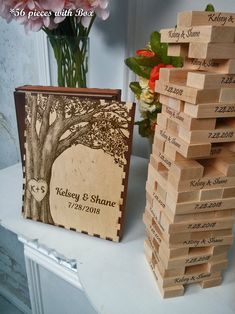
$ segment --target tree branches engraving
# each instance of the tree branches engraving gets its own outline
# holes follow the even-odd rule
[[[25,192],[24,215],[33,219],[42,221],[46,223],[54,224],[50,211],[49,200],[51,172],[54,161],[66,150],[74,145],[83,145],[94,150],[99,149],[113,157],[114,162],[121,168],[126,164],[126,153],[128,149],[128,140],[129,134],[128,125],[130,117],[127,106],[114,101],[110,102],[88,98],[82,98],[60,95],[47,95],[26,93],[26,182],[40,182],[42,188],[46,186],[47,193],[41,201],[36,200],[33,196],[37,191],[30,191],[29,186]]]

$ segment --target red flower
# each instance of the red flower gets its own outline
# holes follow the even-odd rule
[[[136,51],[136,55],[142,57],[154,57],[155,55],[155,53],[153,51],[145,49],[141,49]]]
[[[153,68],[152,69],[150,73],[149,87],[152,91],[154,91],[156,83],[156,80],[159,80],[159,72],[161,68],[173,68],[173,66],[169,64],[167,65],[163,64],[159,64]]]

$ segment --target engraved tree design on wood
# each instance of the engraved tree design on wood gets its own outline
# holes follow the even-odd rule
[[[73,145],[83,145],[93,149],[100,149],[113,157],[118,166],[122,167],[126,164],[126,159],[125,155],[128,149],[127,141],[129,136],[128,123],[130,119],[128,107],[115,101],[109,102],[102,100],[98,100],[64,96],[60,95],[52,95],[34,94],[26,93],[26,184],[24,206],[24,215],[33,219],[53,224],[53,219],[50,212],[49,199],[50,182],[53,163],[63,152]],[[42,199],[36,197],[29,188],[32,181],[39,185],[39,187],[44,189],[45,194]]]

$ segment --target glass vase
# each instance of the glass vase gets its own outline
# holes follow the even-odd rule
[[[78,87],[83,88],[87,87],[88,62],[89,56],[89,37],[75,37],[61,36],[55,35],[57,36],[48,36],[48,40],[52,51],[49,51],[50,68],[52,72],[56,72],[57,82],[58,86],[67,87]],[[53,58],[55,60],[50,60]],[[56,71],[53,70],[56,68]]]

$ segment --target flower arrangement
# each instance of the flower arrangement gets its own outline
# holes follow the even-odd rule
[[[128,58],[125,61],[126,65],[137,75],[138,81],[130,83],[130,87],[139,103],[140,112],[142,120],[134,123],[139,126],[139,134],[144,137],[153,138],[157,118],[157,114],[161,112],[161,104],[159,101],[159,94],[154,91],[156,82],[159,78],[159,72],[162,67],[180,67],[183,65],[182,58],[178,57],[171,57],[167,56],[167,44],[160,42],[160,33],[156,31],[150,35],[150,41],[145,48],[136,51],[136,56]]]
[[[109,0],[17,0],[0,0],[0,16],[4,18],[8,22],[15,20],[24,26],[26,32],[32,31],[36,32],[42,30],[47,34],[50,42],[53,49],[57,64],[58,74],[58,86],[82,87],[86,87],[86,75],[88,70],[87,65],[87,53],[88,37],[94,22],[97,16],[105,21],[109,16],[109,12],[108,8]]]
[[[137,75],[138,81],[130,83],[130,87],[139,103],[142,120],[134,123],[139,126],[139,133],[142,137],[153,138],[157,118],[157,114],[161,112],[162,105],[159,101],[159,94],[155,92],[155,88],[156,82],[159,78],[159,72],[162,67],[183,67],[183,59],[180,57],[171,57],[167,56],[167,50],[168,44],[160,42],[160,33],[156,31],[150,35],[150,41],[145,48],[136,51],[136,56],[128,58],[125,61],[126,65]],[[215,11],[213,4],[207,4],[205,11]]]

